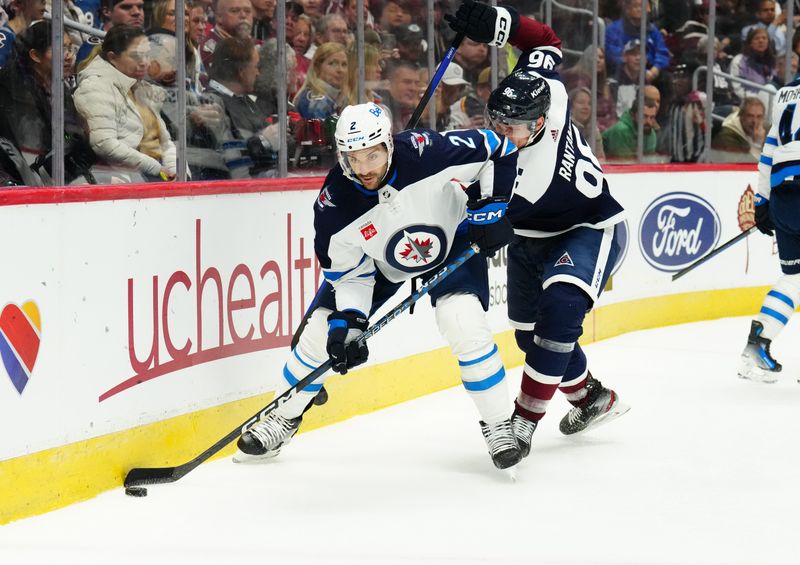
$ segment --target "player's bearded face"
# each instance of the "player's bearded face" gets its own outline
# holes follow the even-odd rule
[[[382,144],[377,146],[355,151],[345,152],[344,156],[360,183],[366,188],[372,190],[376,190],[386,174],[388,166],[388,152],[385,146]]]

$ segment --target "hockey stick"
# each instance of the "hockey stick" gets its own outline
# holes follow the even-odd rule
[[[183,464],[172,467],[148,468],[133,468],[127,474],[124,481],[124,487],[149,485],[175,482],[187,474],[221,450],[245,431],[253,424],[293,397],[332,367],[329,359],[303,379],[274,399],[265,407],[242,424],[238,426],[195,458]],[[373,324],[357,339],[361,344],[377,333],[392,320],[401,314],[462,265],[480,250],[477,244],[473,244],[451,262],[436,273],[423,285],[392,310]]]
[[[739,241],[745,238],[756,229],[756,226],[754,225],[723,244],[672,276],[672,281],[674,281],[696,268]]]
[[[459,33],[455,36],[432,78],[429,83],[425,93],[418,103],[412,115],[406,125],[405,130],[412,129],[416,127],[427,104],[440,82],[443,75],[453,58],[457,50],[464,38],[464,34]],[[300,337],[307,324],[310,317],[314,310],[314,301],[306,312],[293,336],[290,346],[293,350],[296,347]]]

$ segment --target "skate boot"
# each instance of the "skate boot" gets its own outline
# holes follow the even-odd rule
[[[505,469],[511,467],[519,462],[522,458],[518,445],[513,432],[510,419],[508,419],[492,424],[488,424],[482,421],[480,423],[482,433],[486,441],[489,451],[491,457],[495,466],[499,469]]]
[[[573,407],[561,420],[559,427],[562,434],[570,435],[582,432],[608,422],[626,413],[631,408],[620,402],[618,396],[613,390],[605,388],[599,381],[589,375],[586,387],[588,393],[578,406]]]
[[[524,458],[528,456],[531,450],[532,436],[538,424],[538,421],[529,420],[515,411],[512,417],[512,427],[520,449],[521,457]]]
[[[753,320],[745,349],[742,353],[738,373],[738,377],[765,383],[775,383],[778,379],[777,373],[781,371],[782,367],[771,355],[770,350],[771,340],[760,336],[764,329],[761,322]]]
[[[283,446],[287,445],[298,429],[302,421],[302,416],[292,419],[288,419],[272,411],[265,419],[259,421],[246,431],[238,440],[237,446],[241,453],[237,453],[234,457],[235,462],[247,462],[259,459],[267,459],[277,456]]]

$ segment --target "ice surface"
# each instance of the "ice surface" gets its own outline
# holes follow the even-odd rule
[[[772,386],[737,379],[735,366],[749,329],[749,318],[736,318],[633,333],[586,347],[592,373],[633,406],[629,414],[584,436],[568,438],[558,433],[558,423],[569,405],[558,395],[535,434],[532,454],[516,470],[516,482],[491,466],[472,404],[462,389],[453,389],[300,436],[276,459],[265,465],[235,465],[225,460],[202,466],[175,484],[149,487],[148,498],[125,497],[122,487],[72,507],[0,527],[0,563],[18,565],[59,564],[101,565],[191,563],[195,565],[239,563],[324,564],[617,564],[800,564],[800,545],[797,540],[800,409],[800,326],[791,324],[772,348],[784,367],[780,382]],[[514,370],[509,395],[515,393],[520,370]]]

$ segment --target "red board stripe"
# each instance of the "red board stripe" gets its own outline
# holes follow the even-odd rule
[[[30,322],[20,309],[16,305],[10,304],[5,307],[0,315],[0,328],[3,332],[19,357],[21,362],[27,367],[28,372],[32,372],[38,352],[40,343],[40,339]]]

